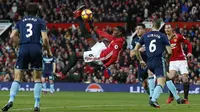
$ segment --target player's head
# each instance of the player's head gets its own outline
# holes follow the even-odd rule
[[[165,27],[165,32],[167,35],[173,32],[172,26],[170,24],[166,24]]]
[[[113,31],[113,35],[116,37],[121,37],[125,36],[125,31],[124,27],[120,26],[116,26]]]
[[[28,15],[36,16],[39,10],[39,8],[37,4],[35,3],[28,3],[27,7],[26,5],[26,10]]]
[[[152,20],[153,28],[158,29],[160,28],[161,24],[161,20],[157,18],[155,18]]]
[[[145,32],[145,25],[143,23],[139,23],[138,25],[137,23],[136,30],[137,36],[141,37]]]

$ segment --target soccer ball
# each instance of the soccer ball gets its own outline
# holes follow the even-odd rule
[[[81,16],[83,20],[87,20],[92,19],[92,11],[88,9],[86,9],[82,11]]]

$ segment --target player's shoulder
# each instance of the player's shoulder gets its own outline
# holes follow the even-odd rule
[[[180,39],[185,39],[185,37],[181,34],[176,34],[176,36]]]

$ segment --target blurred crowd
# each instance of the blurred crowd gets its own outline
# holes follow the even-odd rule
[[[94,15],[95,21],[104,22],[123,22],[130,18],[130,15],[132,19],[127,21],[138,21],[151,18],[152,16],[159,15],[164,19],[162,20],[166,22],[185,21],[199,21],[200,17],[200,13],[199,12],[200,8],[199,4],[200,0],[159,0],[155,3],[156,0],[150,2],[147,0],[82,0],[87,7],[92,9]],[[105,70],[97,69],[86,64],[80,58],[77,64],[67,75],[64,81],[71,82],[80,82],[89,83],[93,82],[100,83],[124,83],[131,84],[138,83],[137,74],[138,62],[137,64],[136,58],[130,59],[129,55],[130,49],[124,49],[121,53],[118,61]],[[13,21],[14,23],[20,19],[25,15],[25,6],[28,2],[33,1],[38,3],[40,9],[39,16],[44,19],[48,22],[60,23],[61,22],[73,23],[74,20],[72,12],[76,9],[76,6],[82,4],[76,0],[0,0],[0,19],[7,19]],[[88,50],[88,44],[82,35],[78,27],[75,29],[71,28],[67,29],[56,29],[54,28],[48,31],[48,35],[50,40],[51,45],[53,54],[56,58],[57,68],[56,72],[60,72],[64,67],[68,65],[69,61],[69,57],[75,52]],[[197,25],[189,29],[185,25],[183,29],[176,26],[175,30],[180,33],[184,35],[187,39],[191,41],[193,46],[193,52],[194,58],[189,61],[189,68],[190,72],[189,77],[191,84],[200,84],[199,78],[200,76],[200,27]],[[5,82],[13,80],[13,68],[16,61],[16,54],[17,50],[13,48],[12,41],[8,38],[0,38],[0,80]],[[33,80],[31,71],[25,71],[23,81],[26,82],[32,82]],[[175,78],[175,83],[182,83],[181,76]],[[104,30],[111,34],[112,28],[106,27]],[[106,45],[110,42],[105,41]],[[183,47],[186,49],[187,45]]]
[[[121,22],[126,21],[130,16],[132,21],[138,21],[150,18],[158,14],[166,22],[188,21],[189,22],[196,21],[200,21],[200,0],[0,0],[0,20],[7,19],[16,21],[22,18],[25,14],[25,7],[27,3],[31,2],[35,2],[39,5],[40,11],[38,15],[39,16],[48,22],[60,23],[63,22],[70,23],[75,21],[75,18],[73,18],[73,12],[76,8],[82,4],[85,4],[87,8],[92,10],[95,21],[102,22]]]

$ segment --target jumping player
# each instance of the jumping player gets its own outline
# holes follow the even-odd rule
[[[165,33],[167,34],[168,38],[170,41],[172,49],[172,55],[170,59],[169,66],[169,78],[172,79],[173,79],[178,71],[181,73],[182,77],[184,93],[184,98],[188,100],[189,85],[188,78],[188,66],[187,59],[182,47],[183,43],[187,45],[188,49],[188,52],[187,57],[190,58],[193,56],[192,53],[192,45],[183,35],[174,33],[171,25],[167,24],[166,26],[165,24]],[[170,103],[174,100],[173,95],[170,95],[166,103]]]
[[[28,16],[26,16],[16,24],[16,25],[10,36],[10,38],[14,40],[15,43],[17,43],[16,38],[20,37],[20,42],[19,53],[16,64],[15,69],[14,76],[15,74],[14,80],[11,86],[10,93],[10,98],[8,102],[2,109],[2,111],[8,111],[13,105],[14,99],[16,95],[19,90],[21,77],[22,77],[22,71],[28,69],[28,65],[30,64],[32,69],[33,69],[35,85],[34,86],[34,96],[35,100],[34,109],[35,112],[39,112],[40,110],[40,96],[42,88],[41,80],[42,68],[42,51],[41,38],[43,41],[43,45],[44,47],[47,51],[48,56],[51,56],[50,45],[49,47],[49,42],[46,31],[46,25],[44,21],[36,17],[37,14],[39,9],[36,3],[29,3],[26,8],[26,10],[28,14]]]
[[[42,81],[43,85],[42,83],[43,89],[43,91],[46,95],[47,91],[46,80],[49,80],[50,86],[50,93],[53,94],[54,92],[54,81],[53,83],[54,79],[54,75],[56,70],[56,63],[54,58],[52,57],[48,57],[46,51],[44,52],[43,61],[43,72]]]
[[[91,50],[89,51],[82,52],[78,53],[84,60],[87,63],[96,63],[96,64],[104,66],[105,68],[110,66],[112,64],[117,61],[118,57],[119,54],[122,49],[125,42],[124,36],[125,32],[125,29],[121,26],[114,27],[113,34],[111,35],[105,32],[98,30],[94,30],[94,26],[93,26],[91,21],[89,22],[90,24],[91,29],[95,32],[96,32],[97,36],[101,37],[106,38],[110,41],[110,43],[107,47],[104,43],[97,40],[93,39],[91,35],[86,28],[83,20],[81,17],[81,13],[84,7],[85,6],[81,6],[75,11],[74,12],[75,17],[80,26],[80,28],[81,32],[88,42]],[[62,78],[73,66],[74,63],[64,68],[62,72],[58,73],[57,76]],[[77,58],[77,55],[76,56]]]
[[[146,53],[148,58],[147,61],[147,68],[155,74],[157,78],[157,84],[153,92],[152,98],[150,102],[150,105],[156,108],[160,108],[160,107],[156,100],[158,99],[165,84],[166,80],[165,75],[166,75],[165,64],[163,56],[163,54],[166,48],[168,54],[170,55],[172,53],[169,41],[167,38],[167,36],[159,32],[158,29],[160,28],[161,22],[160,20],[156,19],[154,19],[153,22],[153,26],[152,31],[143,35],[142,37],[136,45],[135,49],[136,55],[142,67],[144,68],[146,67],[146,63],[143,60],[139,52],[139,48],[143,45],[145,45],[146,49]],[[171,85],[169,89],[174,93],[176,93],[172,95],[177,95],[175,86],[173,86]],[[184,103],[184,100],[177,96],[174,96],[177,98],[177,102],[180,104]],[[172,82],[171,84],[173,84]],[[169,88],[169,85],[168,86]]]
[[[152,96],[155,85],[154,76],[149,70],[149,77],[148,75],[148,71],[147,69],[143,69],[139,64],[138,69],[138,78],[144,88],[149,95],[150,99]],[[138,43],[140,38],[141,38],[144,33],[145,35],[145,25],[141,23],[136,26],[136,31],[137,37],[133,38],[132,43],[132,48],[133,48],[137,45],[135,44]],[[144,61],[146,62],[147,60],[146,51],[145,53],[145,48],[144,46],[139,49],[139,50]],[[130,53],[130,54],[131,59],[134,55],[135,57],[135,53],[134,50],[132,49]],[[147,82],[148,79],[148,84]]]

